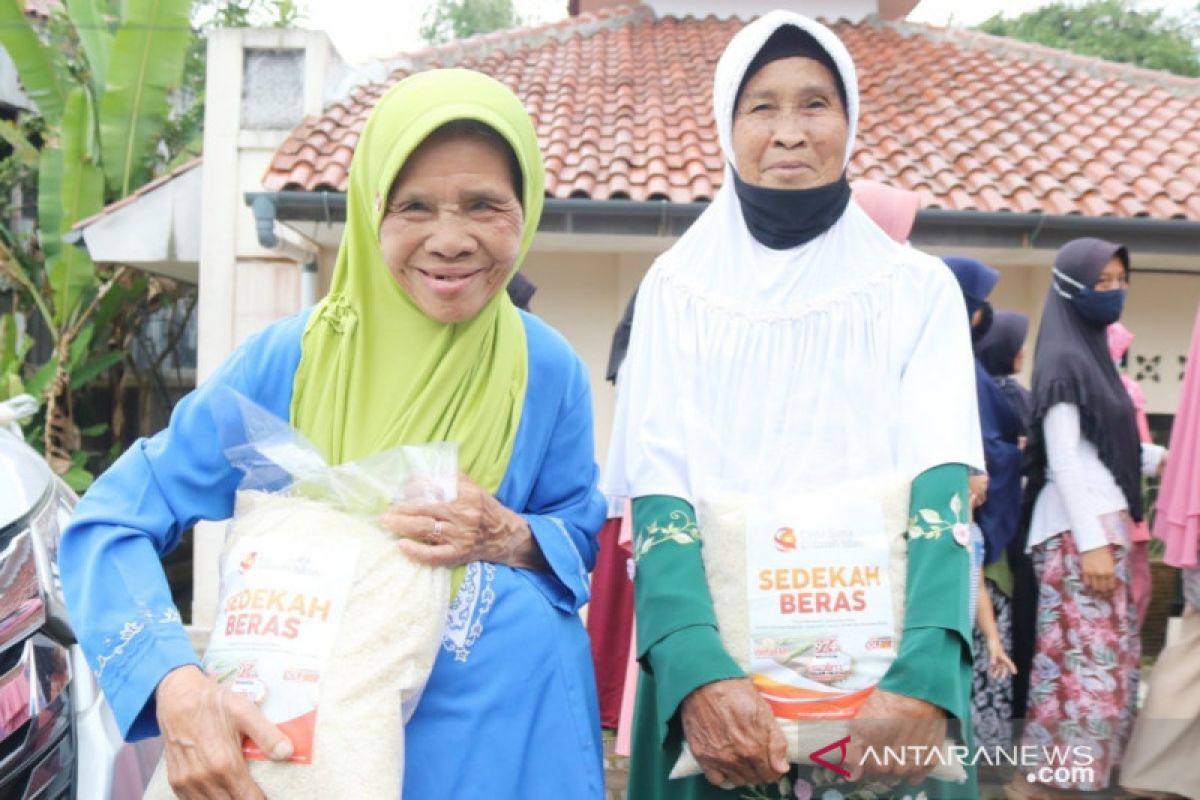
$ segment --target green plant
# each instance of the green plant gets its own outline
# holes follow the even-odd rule
[[[515,11],[512,0],[436,0],[427,10],[423,17],[420,32],[422,38],[432,44],[439,44],[475,35],[518,26],[522,24],[521,18]]]
[[[0,317],[0,402],[26,392],[22,376],[22,369],[27,354],[33,343],[27,337],[22,336],[18,328],[16,316],[11,314]]]
[[[40,146],[20,125],[6,125],[0,134],[13,150],[16,166],[10,167],[10,178],[28,180],[36,153],[37,237],[23,237],[5,222],[0,233],[0,274],[20,289],[16,311],[41,327],[52,344],[50,358],[31,369],[13,361],[28,358],[27,343],[5,344],[3,369],[46,405],[39,423],[43,452],[52,467],[77,489],[91,482],[81,439],[97,428],[80,429],[75,422],[75,396],[125,357],[107,335],[120,312],[146,285],[121,268],[98,268],[83,250],[62,240],[77,222],[99,211],[105,203],[124,197],[150,179],[171,109],[170,93],[181,85],[187,49],[193,35],[189,23],[190,0],[124,0],[119,6],[110,0],[69,0],[43,23],[25,16],[23,0],[0,0],[0,41],[16,65],[22,84],[38,110]],[[16,330],[14,314],[0,320],[3,330]]]
[[[1122,0],[1091,0],[1085,3],[1055,2],[1011,18],[997,14],[980,25],[979,29],[992,34],[1065,49],[1082,54],[1190,76],[1200,75],[1200,9],[1175,15],[1160,9],[1141,10]]]

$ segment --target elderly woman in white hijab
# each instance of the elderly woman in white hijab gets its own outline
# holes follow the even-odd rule
[[[610,450],[605,492],[633,498],[636,606],[640,679],[629,789],[630,800],[795,796],[881,797],[908,780],[900,794],[975,798],[973,782],[955,785],[925,779],[931,764],[866,756],[887,746],[933,750],[957,723],[968,726],[971,669],[967,505],[967,467],[983,468],[971,349],[961,292],[941,261],[894,242],[853,202],[845,172],[852,151],[860,99],[851,56],[832,31],[799,14],[776,10],[744,28],[730,43],[716,69],[713,110],[727,164],[725,185],[695,224],[650,270],[639,291]],[[787,740],[770,705],[724,645],[699,545],[718,551],[725,528],[707,527],[702,509],[723,494],[762,490],[813,496],[884,476],[900,476],[909,510],[903,637],[889,669],[856,697],[847,750],[838,741],[821,757],[837,769],[790,765]],[[685,742],[704,771],[703,777],[667,778]],[[802,529],[771,528],[777,549],[807,553]],[[755,529],[745,527],[747,560]],[[826,519],[838,509],[813,509]]]

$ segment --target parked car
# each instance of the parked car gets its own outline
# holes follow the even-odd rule
[[[31,399],[18,398],[0,404],[0,798],[19,800],[138,800],[162,751],[157,738],[132,745],[123,742],[112,715],[72,633],[63,598],[56,559],[59,537],[78,498],[24,441],[14,419],[29,408]]]

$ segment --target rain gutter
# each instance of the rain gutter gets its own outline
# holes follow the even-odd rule
[[[1200,221],[1138,217],[1090,217],[1079,215],[922,209],[918,214],[911,241],[921,247],[980,247],[1054,250],[1070,239],[1091,236],[1119,241],[1135,251],[1194,255],[1200,251]],[[546,198],[539,230],[549,232],[655,236],[678,236],[700,215],[707,202],[672,203],[666,200],[645,201]],[[281,191],[246,193],[246,202],[255,210],[260,242],[269,247],[276,222],[306,221],[339,224],[345,221],[346,194],[332,191]]]

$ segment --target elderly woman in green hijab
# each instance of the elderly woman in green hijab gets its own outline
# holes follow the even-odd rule
[[[532,123],[514,94],[489,77],[463,70],[441,70],[411,76],[382,96],[365,127],[351,166],[346,226],[329,295],[316,308],[277,322],[242,344],[210,379],[179,403],[166,430],[131,447],[83,498],[61,544],[61,571],[73,624],[123,733],[130,741],[162,733],[171,784],[185,798],[261,797],[240,757],[243,734],[276,759],[289,756],[292,744],[251,705],[203,674],[172,601],[159,560],[197,520],[229,518],[240,476],[223,455],[214,423],[214,397],[223,386],[234,389],[304,432],[335,465],[401,444],[456,441],[462,470],[457,501],[435,506],[393,505],[380,522],[420,561],[461,568],[440,654],[416,712],[406,728],[404,795],[422,800],[481,795],[498,798],[600,798],[603,793],[602,756],[588,642],[576,612],[588,600],[588,577],[606,507],[597,491],[589,385],[583,364],[559,334],[515,308],[504,290],[530,245],[542,209],[543,168]]]

